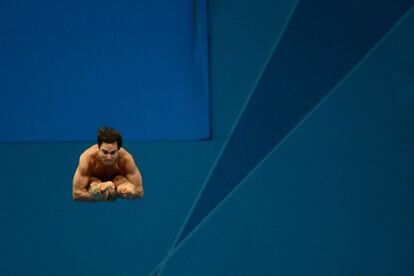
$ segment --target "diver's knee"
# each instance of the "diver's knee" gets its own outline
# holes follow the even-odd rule
[[[113,178],[113,182],[118,182],[123,179],[126,178],[122,175],[117,175]]]

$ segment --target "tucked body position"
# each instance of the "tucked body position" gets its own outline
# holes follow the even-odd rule
[[[142,176],[131,154],[122,147],[122,135],[116,130],[109,127],[103,127],[98,130],[97,139],[97,143],[84,151],[79,158],[79,164],[74,175],[73,182],[73,199],[79,201],[113,201],[117,198],[130,199],[137,199],[143,197],[143,193]]]

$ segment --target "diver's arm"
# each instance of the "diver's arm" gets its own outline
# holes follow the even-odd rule
[[[107,193],[100,196],[96,196],[100,194],[98,181],[94,181],[90,184],[91,177],[88,173],[88,162],[85,158],[81,157],[79,163],[79,165],[75,173],[73,180],[73,190],[72,194],[73,196],[73,200],[80,201],[104,201],[108,199]],[[96,193],[91,193],[88,189],[90,185],[96,189]]]
[[[135,164],[134,165],[126,176],[126,177],[132,185],[134,185],[135,188],[133,192],[132,193],[132,198],[139,199],[137,198],[142,198],[144,194],[142,183],[142,177],[139,170]]]
[[[132,156],[128,153],[125,157],[125,162],[123,162],[123,175],[115,180],[117,188],[118,195],[126,199],[137,199],[142,198],[144,194],[142,182],[142,177],[140,172],[134,161]]]

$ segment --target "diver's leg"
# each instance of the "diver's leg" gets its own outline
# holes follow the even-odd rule
[[[130,183],[130,182],[127,178],[122,175],[118,175],[114,177],[112,181],[115,185],[116,189],[119,185],[123,184],[128,183]]]
[[[114,177],[113,181],[115,185],[117,192],[118,196],[125,199],[129,199],[134,197],[135,189],[135,185],[130,182],[125,176],[121,175],[118,175]]]

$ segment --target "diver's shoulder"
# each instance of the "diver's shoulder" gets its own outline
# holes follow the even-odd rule
[[[93,159],[96,154],[98,153],[99,149],[97,144],[95,144],[87,149],[81,154],[80,159],[83,160],[89,160]]]
[[[119,154],[122,156],[131,156],[131,154],[123,147],[122,146],[119,150]]]
[[[120,160],[121,159],[125,161],[129,161],[133,160],[133,158],[132,154],[128,152],[125,148],[122,147],[119,151]]]

